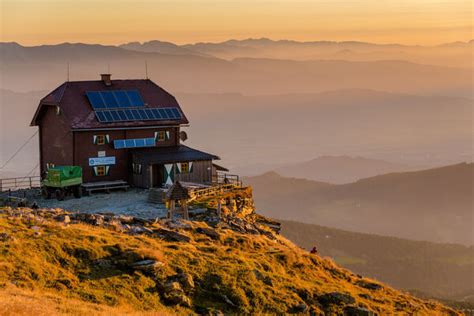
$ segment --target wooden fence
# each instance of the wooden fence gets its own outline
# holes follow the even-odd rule
[[[242,186],[242,183],[238,175],[229,174],[225,173],[218,173],[215,175],[213,175],[212,179],[212,183],[215,184],[233,184],[237,185]]]
[[[238,184],[224,184],[214,185],[208,188],[191,190],[190,189],[189,193],[191,197],[191,200],[198,200],[203,198],[214,197],[231,190],[242,187],[241,186],[239,182]]]
[[[21,189],[25,189],[38,188],[41,186],[41,177],[39,176],[28,176],[30,177],[10,178],[0,179],[0,192],[13,191]]]

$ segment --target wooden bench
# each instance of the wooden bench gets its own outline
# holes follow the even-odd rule
[[[86,194],[89,195],[93,192],[96,191],[104,191],[108,193],[111,191],[109,190],[122,189],[126,190],[130,187],[126,181],[122,180],[118,180],[114,181],[105,181],[97,182],[83,183],[82,186]]]

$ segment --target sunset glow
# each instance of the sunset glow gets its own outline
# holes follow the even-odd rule
[[[179,43],[190,43],[202,41],[223,41],[231,38],[268,37],[273,39],[318,40],[354,40],[384,43],[423,44],[428,45],[456,41],[468,41],[473,37],[472,20],[472,2],[461,0],[419,0],[409,1],[381,0],[292,1],[256,0],[220,1],[216,2],[201,0],[157,1],[145,0],[138,1],[120,0],[82,1],[64,0],[0,0],[2,17],[0,34],[2,41],[15,41],[25,45],[50,44],[64,42],[75,42],[117,44],[132,41],[145,41],[157,39]]]

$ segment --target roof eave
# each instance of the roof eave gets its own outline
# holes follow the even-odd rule
[[[49,102],[41,101],[38,106],[33,117],[31,122],[30,123],[30,127],[39,126],[38,122],[38,118],[44,106],[59,106],[59,104],[51,102]]]

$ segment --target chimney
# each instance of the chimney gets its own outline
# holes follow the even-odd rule
[[[111,81],[111,74],[101,74],[101,79],[106,86],[111,86],[112,82]]]

